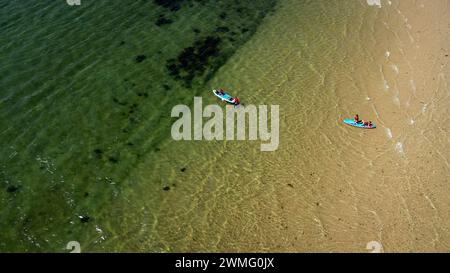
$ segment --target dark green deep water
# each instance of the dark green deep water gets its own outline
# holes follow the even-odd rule
[[[133,183],[126,183],[126,179],[135,166],[150,154],[164,153],[164,143],[170,136],[170,109],[176,104],[192,102],[192,97],[209,91],[208,81],[214,74],[255,32],[259,24],[276,6],[276,0],[252,1],[175,0],[131,1],[81,0],[81,6],[68,6],[64,0],[20,1],[0,0],[0,252],[38,252],[54,251],[63,252],[68,241],[76,239],[85,242],[84,251],[132,251],[143,250],[125,242],[114,241],[114,234],[126,232],[126,228],[117,229],[124,214],[131,215],[135,212],[121,210],[122,192],[133,188]],[[155,180],[154,190],[162,190]]]

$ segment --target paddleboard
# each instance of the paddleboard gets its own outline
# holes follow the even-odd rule
[[[376,125],[374,124],[372,124],[372,127],[366,126],[365,126],[361,123],[357,123],[352,119],[345,119],[344,122],[345,124],[356,127],[364,129],[372,129],[376,128]]]
[[[229,103],[233,104],[234,98],[229,94],[225,92],[222,94],[217,90],[213,90],[213,93],[223,101],[225,101]]]

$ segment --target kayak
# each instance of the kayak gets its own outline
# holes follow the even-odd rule
[[[234,104],[234,98],[229,94],[225,92],[222,93],[222,94],[217,90],[213,90],[213,93],[223,101],[225,101],[231,104]]]
[[[372,124],[372,127],[366,126],[361,123],[357,123],[352,119],[345,119],[344,122],[345,124],[356,127],[364,129],[375,129],[376,127],[376,125],[374,124]]]

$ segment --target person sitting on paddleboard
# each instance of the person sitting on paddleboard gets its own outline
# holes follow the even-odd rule
[[[373,126],[372,122],[370,120],[368,123],[369,128],[372,128]]]
[[[233,104],[238,105],[240,104],[238,99],[236,96],[233,100]]]
[[[221,87],[218,91],[219,94],[222,95],[224,94],[224,91]]]
[[[357,113],[354,118],[354,121],[359,124],[359,123],[363,122],[359,119],[359,115]]]

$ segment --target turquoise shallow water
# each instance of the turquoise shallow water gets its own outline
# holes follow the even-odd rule
[[[126,178],[137,164],[151,153],[164,153],[164,141],[170,136],[170,109],[174,104],[191,102],[193,95],[204,92],[205,84],[233,53],[253,35],[262,19],[275,8],[275,1],[122,1],[118,2],[85,0],[78,6],[68,6],[65,1],[9,1],[0,4],[0,91],[0,231],[0,251],[64,251],[65,243],[75,238],[88,244],[87,250],[101,250],[95,243],[108,239],[106,233],[114,234],[118,229],[122,215],[134,212],[118,210],[123,190],[134,187]],[[136,250],[131,246],[124,245],[121,250]],[[106,249],[114,251],[114,240]],[[147,185],[161,191],[159,185]]]

